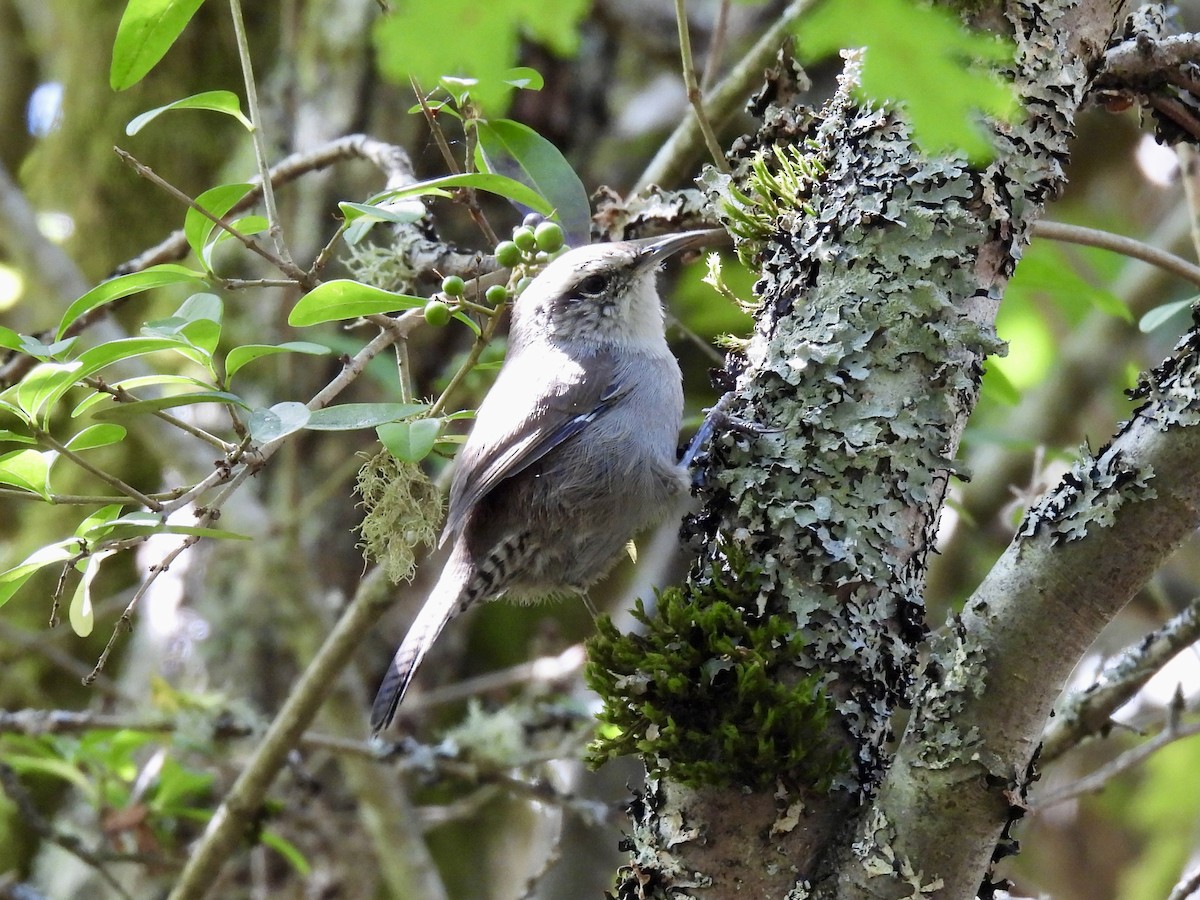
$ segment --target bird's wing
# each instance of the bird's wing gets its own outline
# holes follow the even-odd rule
[[[441,542],[445,543],[460,534],[470,510],[502,481],[522,471],[579,434],[614,405],[627,390],[615,375],[614,359],[602,351],[588,357],[585,368],[577,363],[563,365],[553,362],[520,359],[504,369],[478,411],[476,424],[461,452],[450,495],[450,508]]]

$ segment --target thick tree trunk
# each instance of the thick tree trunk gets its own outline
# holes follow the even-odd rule
[[[806,210],[781,219],[762,249],[759,323],[736,381],[736,415],[757,425],[758,433],[728,432],[717,439],[710,460],[707,508],[699,518],[704,572],[731,572],[730,550],[753,561],[757,579],[747,615],[790,616],[802,640],[796,670],[821,676],[837,710],[832,730],[852,759],[829,792],[802,786],[783,772],[772,790],[686,786],[659,775],[634,806],[633,859],[621,896],[669,896],[671,887],[695,896],[974,897],[1010,816],[1010,798],[1019,793],[1045,717],[1071,666],[1105,621],[1193,520],[1186,496],[1150,501],[1148,460],[1188,475],[1192,436],[1184,428],[1164,433],[1151,421],[1122,436],[1122,449],[1085,464],[1094,485],[1036,513],[963,618],[933,643],[934,663],[918,672],[926,564],[960,436],[976,400],[985,357],[999,349],[991,323],[1034,220],[1061,186],[1073,121],[1103,52],[1127,12],[1119,1],[1008,3],[1006,23],[1017,48],[1013,74],[1027,114],[1021,123],[998,128],[996,159],[984,169],[919,152],[900,118],[853,102],[857,60],[851,55],[837,96],[818,114],[801,107],[782,81],[772,85],[760,132],[741,147],[745,159],[758,148],[801,147],[822,172],[809,186]],[[1127,568],[1100,565],[1109,549],[1092,539],[1061,552],[1063,507],[1097,503],[1122,518],[1158,521],[1158,547]],[[897,758],[887,749],[896,708],[916,706]],[[1179,406],[1192,396],[1182,361],[1171,372]],[[1041,654],[1020,653],[1015,645],[1037,628]],[[1094,605],[1080,602],[1081,577],[1107,599]],[[1145,453],[1126,475],[1124,453]]]

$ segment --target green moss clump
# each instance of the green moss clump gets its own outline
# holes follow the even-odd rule
[[[825,790],[848,765],[848,753],[832,739],[826,723],[834,707],[817,674],[795,680],[794,660],[800,643],[785,617],[755,617],[733,601],[746,596],[746,584],[726,571],[725,578],[663,591],[652,614],[639,602],[633,615],[645,626],[645,634],[621,634],[605,616],[598,624],[598,633],[588,642],[589,660],[585,674],[588,683],[604,700],[599,737],[589,747],[588,760],[594,767],[619,755],[642,754],[650,774],[690,785],[769,787],[781,776]]]

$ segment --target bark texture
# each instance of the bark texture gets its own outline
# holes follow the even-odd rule
[[[1040,523],[1059,522],[1070,508],[1104,510],[1098,524],[1110,526],[1148,503],[1182,530],[1189,510],[1163,507],[1145,464],[1115,449],[1084,465],[1084,487],[1033,513],[1020,542],[1038,546],[1058,579],[1034,591],[1042,603],[1054,596],[1063,634],[1041,637],[1046,653],[1034,659],[1014,646],[1045,622],[1046,609],[1011,610],[1013,622],[997,621],[1000,598],[1029,600],[1027,557],[999,566],[970,611],[934,641],[935,663],[918,671],[926,564],[965,420],[974,406],[986,356],[999,350],[991,324],[1032,223],[1062,186],[1073,122],[1102,53],[1124,18],[1121,2],[1007,3],[1004,24],[1017,48],[1012,74],[1027,113],[1021,123],[997,128],[997,157],[986,169],[919,152],[901,118],[852,100],[857,61],[850,53],[838,94],[818,114],[801,106],[785,78],[776,78],[762,95],[760,131],[739,145],[744,177],[754,152],[799,147],[820,172],[805,189],[806,210],[782,215],[761,248],[758,327],[736,378],[736,415],[757,425],[758,432],[730,431],[717,438],[710,459],[707,507],[696,522],[703,542],[698,572],[719,572],[732,547],[761,566],[747,614],[791,616],[804,644],[795,661],[798,675],[821,675],[838,711],[833,729],[853,760],[828,792],[798,785],[783,774],[773,791],[689,787],[659,777],[635,805],[634,860],[622,885],[623,896],[892,897],[974,897],[1009,817],[1011,791],[1019,790],[1049,705],[1098,626],[1145,576],[1153,563],[1102,566],[1105,550],[1079,548],[1077,561],[1063,558],[1064,535]],[[916,704],[897,761],[889,748],[895,711]],[[1082,578],[1111,597],[1101,610],[1073,604]],[[989,725],[993,685],[1021,712]],[[1161,450],[1186,474],[1187,449]],[[727,184],[710,177],[709,195],[728,198]],[[1167,439],[1158,425],[1146,425],[1154,446]]]

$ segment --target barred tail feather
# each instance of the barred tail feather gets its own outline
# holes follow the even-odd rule
[[[448,564],[437,584],[425,602],[396,653],[381,683],[372,706],[370,721],[372,735],[377,735],[390,724],[421,662],[447,623],[470,603],[465,601],[467,574],[462,567]]]
[[[377,735],[390,724],[419,666],[429,649],[450,620],[476,603],[504,592],[509,586],[513,572],[518,571],[527,559],[527,542],[523,535],[514,535],[503,541],[476,567],[470,562],[464,539],[460,538],[454,548],[442,574],[397,651],[376,695],[372,708],[370,720],[372,734]]]

